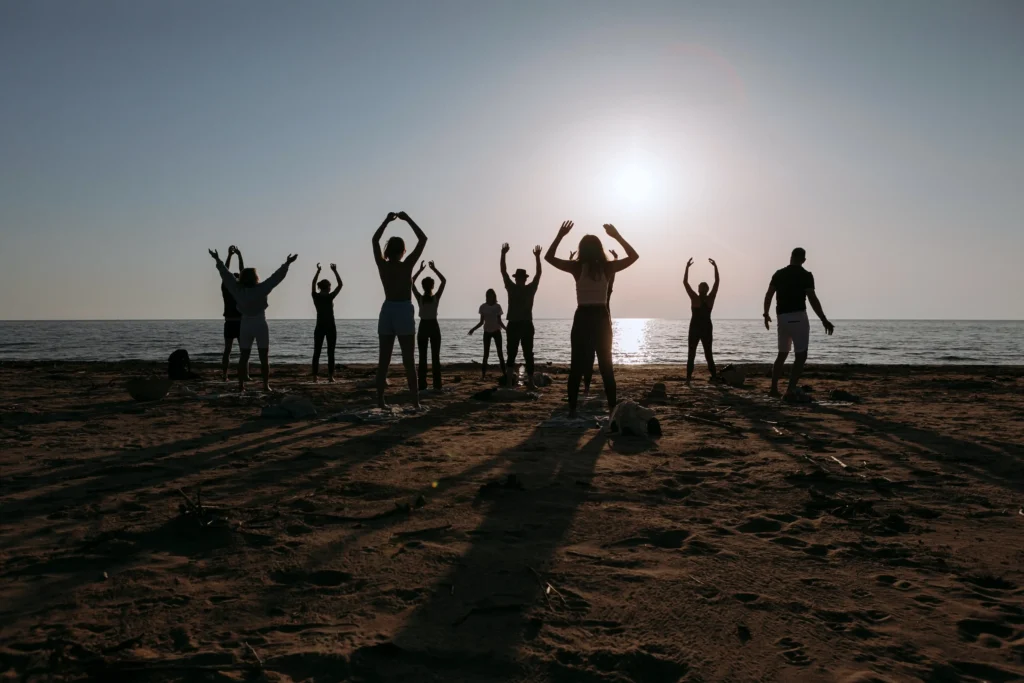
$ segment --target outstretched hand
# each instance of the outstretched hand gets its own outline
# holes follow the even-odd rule
[[[563,237],[571,231],[574,226],[573,221],[567,220],[562,223],[559,230],[559,236]]]
[[[609,251],[616,260],[619,258],[619,257],[617,253],[614,249],[609,249]]]
[[[386,218],[386,222],[391,222],[398,218],[398,213],[394,212],[389,212]]]
[[[474,334],[475,330],[476,329],[470,329],[467,334],[468,335],[470,336]]]
[[[297,254],[289,254],[286,260],[286,263],[289,264],[293,263],[297,260],[298,256]]]
[[[574,251],[570,251],[569,258],[570,261],[575,259],[576,253],[578,252]]]
[[[691,256],[687,262],[686,264],[686,268],[687,268],[691,267],[694,261],[694,260]]]
[[[708,260],[711,265],[716,268],[717,268],[717,265],[714,259],[710,258]]]
[[[827,320],[822,321],[826,334],[830,336],[834,333],[834,326],[831,322]]]
[[[436,272],[435,264],[433,260],[430,260],[428,264],[431,270],[435,271]]]
[[[404,221],[408,221],[410,219],[409,218],[408,214],[404,211],[400,211],[396,214],[398,218]]]
[[[316,266],[317,273],[320,273],[322,269],[321,266],[322,265],[318,262]]]
[[[538,257],[539,257],[542,252],[542,248],[540,245],[536,245],[533,250],[533,254]]]
[[[230,245],[228,251],[229,256],[231,254],[238,253],[238,248],[234,245]]]
[[[218,263],[221,261],[217,250],[209,249],[211,250],[208,250],[211,257],[215,259]]]
[[[331,263],[330,266],[331,270],[336,273],[337,273],[337,267],[335,263]]]
[[[619,236],[618,230],[615,227],[615,226],[609,223],[610,224],[604,224],[603,226],[609,236],[618,240]]]
[[[508,243],[503,243],[503,244],[501,248],[501,252],[503,255],[508,253],[507,252],[511,249]]]

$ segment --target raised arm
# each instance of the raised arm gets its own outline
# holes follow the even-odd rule
[[[610,265],[614,272],[618,272],[624,270],[632,265],[637,261],[639,257],[636,251],[622,237],[614,226],[610,224],[605,224],[604,227],[608,235],[620,243],[626,252],[626,258],[614,260]]]
[[[719,288],[720,280],[719,271],[716,263],[713,259],[709,258],[709,262],[710,262],[714,269],[714,275],[715,277],[713,286],[709,295],[710,300],[714,300],[717,294]]]
[[[542,249],[540,245],[536,245],[533,251],[535,258],[535,275],[530,284],[531,287],[536,287],[539,283],[542,271],[541,260],[540,256]]]
[[[506,288],[511,287],[513,283],[507,272],[506,255],[510,248],[508,243],[504,243],[501,248],[500,265],[500,271]]]
[[[241,252],[235,245],[233,248],[236,257],[237,255],[239,272],[245,269],[243,256]]]
[[[822,322],[827,335],[832,335],[834,330],[834,326],[827,318],[823,311],[822,306],[814,290],[812,289],[807,292],[808,300],[812,307],[812,308]]]
[[[685,290],[690,297],[691,301],[696,299],[697,295],[692,288],[689,283],[688,278],[690,268],[693,264],[693,260],[694,259],[690,258],[687,263],[684,270],[684,277],[683,282]]]
[[[233,297],[238,298],[241,288],[231,272],[221,260],[216,250],[209,250],[210,256],[215,259],[217,269],[222,281],[222,285]]]
[[[439,281],[439,285],[436,294],[437,299],[441,299],[440,298],[444,292],[446,284],[446,279],[444,275],[435,267],[434,261],[430,261],[429,264],[430,269],[437,275]]]
[[[393,212],[389,212],[385,219],[372,236],[372,243],[375,261],[379,267],[384,263],[384,257],[380,245],[380,240],[388,224],[397,218],[397,214]]]
[[[230,270],[230,265],[232,258],[234,254],[235,247],[230,245],[227,258],[224,263],[225,267]]]
[[[424,270],[426,266],[424,262],[421,262],[419,269],[414,273],[411,279],[411,284],[413,293],[418,301],[420,301],[422,297],[422,293],[419,290],[416,285],[416,281],[420,276]]]
[[[311,288],[311,296],[315,297],[317,293],[317,282],[319,278],[321,271],[321,264],[317,262],[317,267],[315,273],[313,277]]]
[[[269,278],[257,285],[268,294],[281,283],[287,274],[290,264],[294,262],[297,258],[297,254],[290,254],[285,261]]]
[[[566,272],[575,273],[579,265],[570,260],[561,259],[556,257],[555,254],[560,243],[564,236],[570,232],[574,225],[573,221],[564,221],[561,226],[557,235],[545,254],[544,260],[556,268]]]
[[[336,264],[332,263],[330,267],[335,276],[336,280],[336,288],[331,294],[332,300],[337,297],[343,287],[343,283],[340,275],[337,270]]]
[[[398,217],[405,221],[413,231],[418,240],[417,244],[408,257],[409,263],[415,263],[415,261],[420,260],[427,241],[427,237],[420,227],[410,218],[406,212],[402,211],[398,213]]]

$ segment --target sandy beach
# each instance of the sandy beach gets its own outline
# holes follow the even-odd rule
[[[199,370],[209,379],[179,384],[160,402],[136,403],[124,391],[125,378],[165,372],[161,364],[3,363],[0,369],[0,672],[1,680],[544,681],[595,683],[702,681],[1024,681],[1024,367],[816,367],[812,358],[804,379],[817,401],[795,407],[767,397],[767,367],[751,367],[746,389],[708,384],[702,367],[692,388],[684,386],[678,366],[618,367],[619,397],[640,401],[655,382],[667,383],[668,399],[653,406],[665,433],[658,439],[610,436],[593,422],[566,423],[565,368],[548,368],[555,382],[532,401],[499,404],[471,398],[489,385],[471,365],[444,369],[448,392],[425,397],[424,413],[402,412],[399,368],[391,372],[394,415],[372,413],[371,367],[346,368],[335,385],[310,383],[307,366],[274,366],[275,389],[311,398],[318,415],[302,419],[259,417],[278,397],[240,396],[211,366]],[[853,393],[861,402],[829,400],[833,388]]]

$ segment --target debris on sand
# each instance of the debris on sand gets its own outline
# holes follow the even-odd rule
[[[862,401],[860,397],[850,392],[840,389],[832,389],[829,394],[829,398],[831,401],[855,403],[859,403]]]
[[[718,378],[724,383],[735,388],[741,388],[745,386],[746,374],[734,366],[730,364],[721,369],[718,373]]]
[[[609,424],[609,432],[630,436],[661,436],[661,427],[653,411],[630,400],[626,400],[618,403],[612,413]]]

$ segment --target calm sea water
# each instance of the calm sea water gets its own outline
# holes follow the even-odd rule
[[[812,322],[811,361],[824,363],[897,364],[1024,364],[1024,321],[850,321],[837,321],[835,336],[827,337],[820,326]],[[174,349],[186,348],[195,361],[217,361],[222,351],[222,320],[195,320],[191,321],[0,321],[0,360],[165,360]],[[614,362],[626,364],[685,364],[688,321],[662,319],[615,319],[614,324]],[[715,320],[715,362],[769,362],[776,354],[776,333],[765,331],[761,320]],[[270,320],[272,361],[307,363],[312,354],[314,320]],[[337,363],[376,363],[378,343],[375,320],[338,320]],[[476,320],[442,320],[442,362],[468,362],[482,357],[482,333],[469,337],[466,333]],[[538,362],[568,363],[571,320],[537,320],[535,350]],[[703,364],[702,354],[698,352],[697,362]]]

